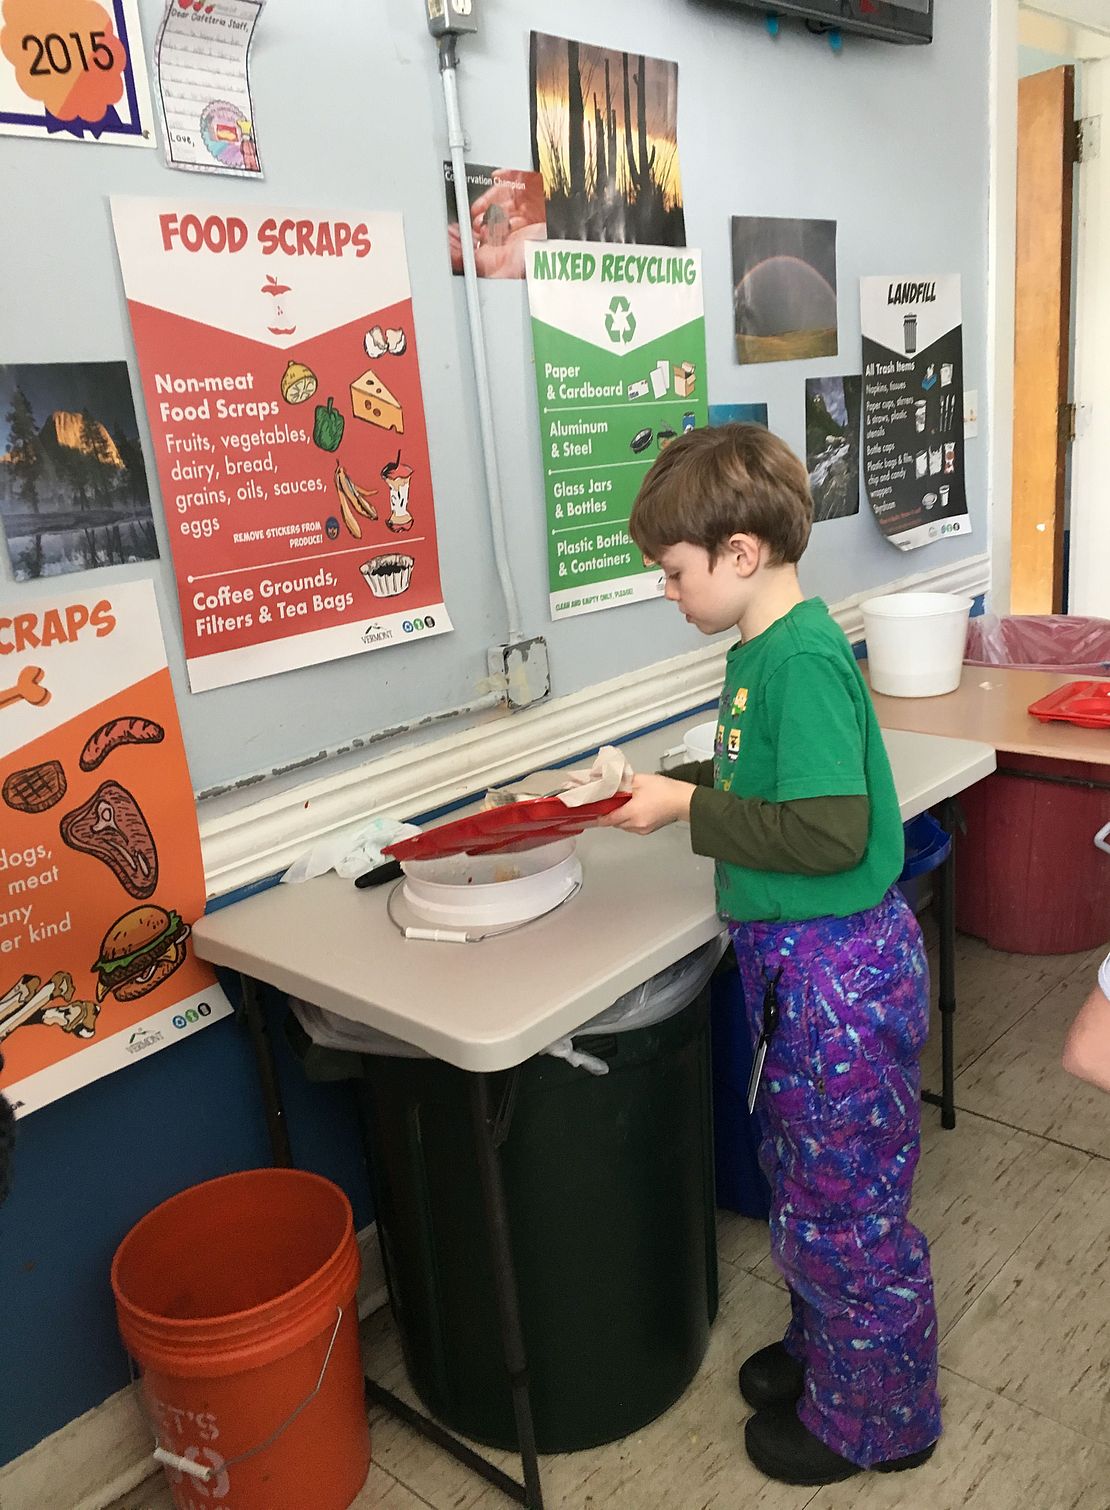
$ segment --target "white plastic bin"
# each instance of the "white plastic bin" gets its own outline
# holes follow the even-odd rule
[[[972,600],[954,594],[906,592],[873,598],[862,603],[871,683],[874,692],[895,697],[925,697],[947,694],[959,687]]]
[[[716,720],[711,720],[692,727],[684,731],[682,744],[668,750],[660,757],[660,766],[664,772],[679,764],[713,758],[716,729]]]

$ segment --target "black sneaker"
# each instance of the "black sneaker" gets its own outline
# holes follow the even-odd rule
[[[756,1411],[782,1404],[792,1404],[801,1398],[804,1390],[804,1366],[789,1354],[782,1342],[776,1342],[754,1353],[741,1366],[739,1372],[739,1389],[744,1398]]]
[[[750,1460],[766,1477],[788,1484],[809,1487],[817,1487],[846,1480],[864,1470],[824,1444],[805,1427],[798,1417],[794,1403],[769,1407],[748,1419],[745,1429],[745,1445]],[[920,1466],[929,1460],[935,1451],[935,1443],[917,1453],[871,1466],[875,1471],[887,1473],[906,1471]]]

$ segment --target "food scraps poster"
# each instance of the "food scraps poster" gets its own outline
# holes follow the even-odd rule
[[[526,266],[535,355],[548,532],[550,611],[555,620],[663,595],[664,581],[658,567],[645,561],[626,528],[639,486],[654,460],[681,432],[708,424],[701,252],[684,249],[571,242],[531,247]]]
[[[883,535],[898,549],[911,550],[944,538],[972,533],[966,495],[964,450],[961,287],[959,274],[918,280],[890,277],[868,277],[861,280],[861,318],[863,342],[864,476],[870,504]]]
[[[154,148],[151,103],[136,0],[4,0],[0,10],[0,134]]]
[[[281,209],[233,209],[167,200],[113,198],[112,213],[174,559],[190,687],[195,693],[451,630],[442,594],[428,453],[401,215],[353,215]]]
[[[205,907],[205,887],[193,797],[152,584],[137,582],[0,601],[0,1051],[5,1061],[0,1086],[24,1115],[199,1030],[231,1011],[210,967],[194,957],[189,928]]]

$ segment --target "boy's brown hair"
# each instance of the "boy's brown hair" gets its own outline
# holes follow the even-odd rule
[[[810,536],[813,508],[807,471],[801,461],[783,441],[762,426],[735,423],[687,432],[664,449],[642,483],[629,523],[630,534],[646,557],[656,562],[667,548],[685,542],[705,548],[712,561],[728,539],[737,533],[753,535],[770,547],[772,564],[796,563],[804,552]]]

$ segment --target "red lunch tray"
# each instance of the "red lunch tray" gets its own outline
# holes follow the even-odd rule
[[[577,835],[629,801],[630,793],[619,793],[608,799],[572,809],[553,797],[527,800],[479,812],[437,827],[388,847],[383,853],[398,861],[444,858],[459,853],[476,854],[525,850]]]
[[[1110,729],[1110,681],[1079,681],[1069,683],[1030,705],[1028,712],[1042,722],[1062,721],[1087,728]]]

